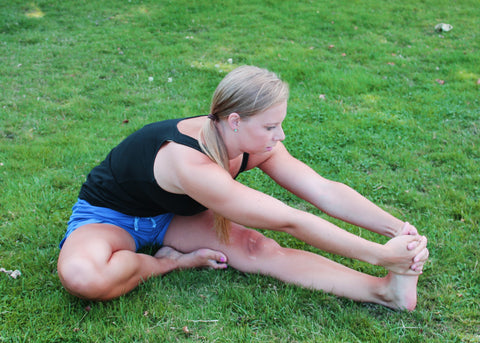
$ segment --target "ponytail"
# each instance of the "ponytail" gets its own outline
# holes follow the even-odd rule
[[[207,120],[204,125],[201,132],[201,138],[199,142],[202,149],[207,156],[228,172],[229,172],[229,160],[225,144],[215,124],[217,119],[213,118],[209,115],[211,120]],[[215,212],[214,214],[214,228],[219,239],[223,243],[228,244],[229,240],[229,235],[231,224],[229,220]]]
[[[236,113],[242,118],[250,117],[288,99],[289,92],[288,85],[279,79],[277,75],[265,69],[251,66],[242,66],[235,69],[226,76],[217,87],[213,96],[209,115],[207,120],[202,128],[199,141],[200,146],[203,151],[210,159],[229,172],[229,159],[225,143],[217,127],[217,123],[226,118],[232,113]],[[214,213],[214,226],[217,236],[222,243],[228,244],[231,223],[228,219],[217,213]]]

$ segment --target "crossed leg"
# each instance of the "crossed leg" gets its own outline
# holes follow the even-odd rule
[[[58,274],[61,282],[69,292],[79,297],[95,300],[108,300],[127,293],[152,276],[161,275],[176,269],[192,268],[199,267],[226,268],[226,256],[219,252],[208,249],[198,249],[186,254],[180,253],[169,247],[163,247],[153,256],[135,252],[136,246],[132,237],[124,230],[113,225],[105,224],[89,224],[79,228],[72,233],[65,242],[60,253],[57,266]]]

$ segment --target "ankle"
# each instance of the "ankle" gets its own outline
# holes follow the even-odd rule
[[[372,293],[373,293],[374,297],[377,301],[378,303],[388,307],[391,307],[390,303],[395,299],[392,295],[391,284],[391,273],[389,273],[389,274],[382,278],[380,278],[380,282],[377,283]]]

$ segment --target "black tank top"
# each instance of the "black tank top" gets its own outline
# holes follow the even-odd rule
[[[128,215],[140,217],[151,217],[166,213],[172,213],[187,216],[197,214],[207,209],[203,205],[186,195],[167,192],[158,185],[154,177],[154,161],[159,150],[165,142],[172,141],[192,148],[202,152],[197,140],[179,132],[177,125],[183,118],[163,121],[150,124],[135,132],[125,139],[108,154],[104,161],[90,172],[85,183],[81,187],[79,198],[85,200],[95,206],[106,207]],[[248,154],[244,153],[242,164],[239,173],[245,170],[248,160]]]

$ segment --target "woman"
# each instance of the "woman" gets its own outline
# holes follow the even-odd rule
[[[125,294],[150,277],[167,273],[175,269],[199,267],[226,268],[227,264],[241,271],[270,275],[286,282],[329,292],[358,301],[378,303],[391,308],[413,310],[416,305],[416,283],[428,255],[425,237],[419,236],[415,227],[390,215],[345,185],[324,179],[306,165],[292,157],[281,142],[285,137],[282,126],[287,110],[288,86],[273,73],[256,67],[244,66],[233,70],[221,82],[213,95],[210,115],[153,123],[132,134],[110,152],[106,159],[90,173],[80,192],[79,199],[73,211],[58,260],[59,277],[66,289],[73,294],[86,299],[107,300]],[[269,196],[240,184],[234,179],[238,173],[257,166],[283,187],[332,216],[393,238],[383,245],[360,238],[314,215],[292,208]],[[286,232],[319,249],[382,266],[389,270],[387,277],[379,278],[358,272],[313,253],[281,247],[274,241],[245,226]],[[154,256],[137,253],[138,249],[147,244],[164,245]]]

